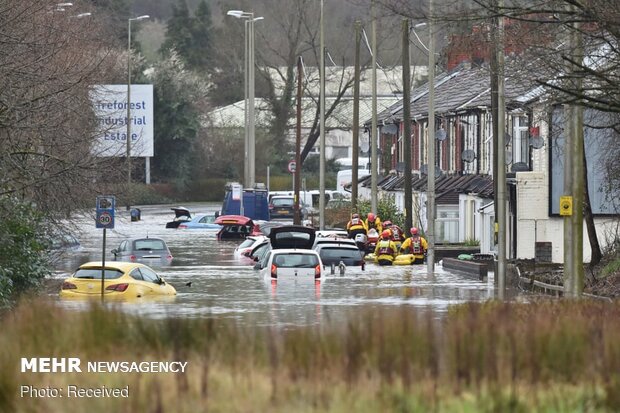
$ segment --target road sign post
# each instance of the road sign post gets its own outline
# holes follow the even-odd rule
[[[109,228],[114,228],[115,214],[115,196],[97,196],[96,201],[96,228],[103,228],[102,255],[101,292],[101,298],[103,301],[104,295],[105,269],[106,239],[106,230]]]

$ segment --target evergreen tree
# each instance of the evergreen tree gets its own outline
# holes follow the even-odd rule
[[[173,51],[185,62],[191,47],[191,32],[192,20],[190,16],[189,9],[186,0],[178,0],[177,4],[172,6],[172,16],[167,23],[166,38],[161,47],[161,52],[165,57],[169,57]]]
[[[205,0],[202,0],[197,7],[194,17],[190,16],[190,12],[186,0],[178,0],[177,4],[172,6],[172,15],[167,24],[166,39],[161,47],[161,51],[164,56],[169,56],[171,51],[175,51],[178,56],[182,59],[188,69],[198,70],[208,68],[211,54],[211,12],[209,7]]]
[[[201,69],[208,68],[212,59],[212,40],[211,11],[206,0],[202,0],[199,4],[196,10],[192,28],[192,34],[193,46],[187,58],[187,62],[190,68]]]

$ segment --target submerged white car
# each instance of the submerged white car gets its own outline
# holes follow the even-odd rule
[[[261,277],[266,281],[286,282],[291,281],[299,283],[313,283],[322,281],[324,275],[323,264],[319,255],[316,251],[304,249],[279,249],[271,250],[256,266],[260,271]]]
[[[278,283],[282,281],[306,282],[314,284],[321,281],[324,275],[323,263],[318,253],[311,249],[315,240],[315,230],[307,227],[291,225],[272,229],[269,236],[271,249],[262,256],[254,268],[260,271],[260,276],[266,281]]]

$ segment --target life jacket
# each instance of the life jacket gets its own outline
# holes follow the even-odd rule
[[[394,225],[390,227],[390,229],[392,233],[392,239],[395,241],[399,241],[401,238],[401,236],[399,228]]]
[[[376,229],[377,227],[376,223],[376,219],[372,221],[368,220],[367,222],[367,226],[369,230],[372,229]]]
[[[393,248],[390,245],[391,242],[388,240],[380,240],[378,244],[379,249],[378,250],[378,255],[389,255],[393,256],[395,252]]]
[[[411,253],[417,255],[423,254],[422,246],[421,244],[421,240],[419,236],[417,236],[411,238],[411,242],[410,247]]]

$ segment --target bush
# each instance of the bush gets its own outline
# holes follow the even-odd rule
[[[11,303],[15,297],[31,289],[39,286],[42,279],[50,273],[48,256],[45,252],[49,244],[47,235],[49,232],[43,216],[31,206],[13,198],[1,197],[0,202],[0,214],[3,218],[0,222],[0,305],[5,306]]]
[[[388,196],[378,199],[376,215],[380,218],[382,222],[389,220],[395,225],[396,225],[408,233],[408,229],[404,228],[405,224],[405,217],[403,213],[399,211],[395,203],[393,196]],[[358,212],[364,219],[370,211],[371,213],[371,204],[370,200],[358,199],[357,206],[358,204]]]

